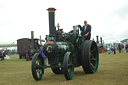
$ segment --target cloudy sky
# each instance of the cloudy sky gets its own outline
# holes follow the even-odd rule
[[[92,40],[93,38],[95,39],[97,34],[98,35],[104,39],[105,43],[107,43],[119,41],[128,38],[128,0],[0,0],[0,43],[9,42],[16,42],[17,39],[24,38],[30,38],[31,32],[32,31],[34,31],[35,36],[37,39],[41,35],[44,40],[46,34],[47,36],[49,32],[48,15],[48,13],[46,9],[50,7],[53,7],[57,9],[55,13],[55,25],[57,25],[57,23],[60,23],[60,27],[64,29],[65,33],[71,30],[73,25],[79,25],[77,24],[84,25],[83,21],[87,19],[88,23],[92,26]]]

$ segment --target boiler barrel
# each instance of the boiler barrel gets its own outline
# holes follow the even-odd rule
[[[74,46],[69,42],[56,42],[48,41],[50,42],[46,42],[43,49],[44,54],[49,58],[51,57],[60,56],[64,56],[65,53],[69,51],[70,52],[74,52]]]

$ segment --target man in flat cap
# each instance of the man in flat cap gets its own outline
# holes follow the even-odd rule
[[[87,21],[85,19],[83,29],[84,33],[84,37],[85,35],[84,40],[90,40],[91,36],[91,25],[87,24]]]

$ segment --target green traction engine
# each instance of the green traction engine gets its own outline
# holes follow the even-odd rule
[[[56,74],[64,74],[64,75],[67,80],[71,80],[73,78],[74,74],[74,68],[82,66],[83,69],[86,74],[91,74],[96,72],[98,68],[99,56],[98,50],[95,41],[89,40],[84,40],[84,34],[81,26],[79,25],[74,26],[74,28],[73,32],[69,33],[63,33],[61,28],[60,30],[58,25],[58,29],[56,31],[54,15],[56,9],[54,8],[48,8],[49,18],[49,35],[47,35],[45,39],[46,39],[46,43],[44,44],[43,51],[46,56],[47,56],[48,60],[48,65],[45,65],[44,63],[44,59],[41,54],[42,53],[35,53],[32,59],[32,74],[34,79],[37,80],[37,81],[42,79],[44,75],[44,70],[47,68],[51,68],[52,72]]]

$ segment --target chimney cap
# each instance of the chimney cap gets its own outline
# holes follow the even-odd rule
[[[52,7],[51,7],[47,9],[49,13],[50,12],[55,12],[56,9]]]

